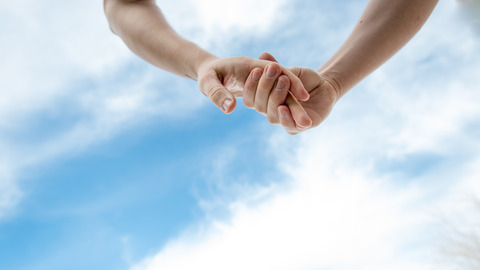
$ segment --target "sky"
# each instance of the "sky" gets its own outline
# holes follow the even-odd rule
[[[0,269],[18,270],[97,269],[151,270],[222,269],[336,270],[353,269],[478,269],[480,246],[480,93],[480,40],[479,1],[440,1],[432,16],[416,37],[394,57],[353,89],[338,102],[329,118],[317,128],[296,136],[290,136],[280,127],[270,125],[263,116],[238,104],[234,114],[224,115],[200,93],[195,82],[180,78],[151,66],[138,58],[109,30],[100,1],[19,0],[0,2]],[[167,19],[180,34],[220,57],[243,55],[257,58],[264,50],[271,53],[284,65],[317,68],[330,57],[346,38],[368,1],[327,0],[323,1],[180,0],[158,2]]]

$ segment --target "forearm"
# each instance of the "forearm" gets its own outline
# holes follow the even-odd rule
[[[339,95],[341,96],[390,58],[408,42],[420,29],[426,21],[439,0],[371,0],[353,31],[345,42],[329,61],[322,66],[318,70],[322,75],[334,82],[338,88]]]
[[[105,12],[110,25],[111,30],[120,37],[131,50],[146,61],[160,68],[184,77],[197,79],[197,74],[199,67],[203,62],[216,57],[202,49],[195,44],[180,37],[168,24],[154,0],[141,1],[113,0],[104,0]]]

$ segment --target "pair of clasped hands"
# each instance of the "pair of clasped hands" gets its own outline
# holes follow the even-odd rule
[[[294,135],[319,125],[328,115],[339,97],[338,91],[334,82],[324,77],[318,72],[308,68],[298,67],[286,68],[280,65],[274,57],[267,53],[263,53],[258,60],[247,57],[216,58],[200,68],[198,74],[198,84],[201,91],[218,107],[227,114],[233,112],[237,103],[235,97],[242,97],[244,105],[266,116],[269,123],[283,126],[289,134]]]

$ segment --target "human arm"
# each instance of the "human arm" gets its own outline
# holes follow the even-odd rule
[[[245,57],[219,58],[201,48],[195,44],[183,38],[174,31],[165,19],[155,0],[104,0],[104,9],[112,31],[119,36],[132,51],[151,64],[180,76],[197,80],[201,91],[211,99],[224,113],[231,113],[235,107],[235,95],[239,96],[250,71],[256,67],[265,68],[269,62]],[[291,90],[297,98],[304,100],[308,99],[308,95],[300,81],[288,69],[281,67],[282,73],[288,76],[291,81]]]
[[[367,76],[393,56],[397,52],[418,32],[427,20],[438,2],[438,0],[371,0],[362,15],[353,31],[344,43],[332,57],[317,70],[325,79],[330,80],[335,84],[340,97],[342,96]]]
[[[305,102],[299,102],[302,106],[306,106],[312,110],[305,109],[313,121],[311,127],[318,126],[328,115],[336,101],[367,76],[386,61],[405,45],[421,28],[437,4],[438,0],[371,0],[367,6],[356,26],[345,42],[331,58],[314,73],[304,68],[296,68],[294,73],[298,72],[306,88],[310,92],[311,98]],[[297,134],[309,128],[301,129],[292,112],[286,105],[280,105],[277,110],[270,109],[267,114],[271,123],[283,125],[290,134]],[[274,88],[270,85],[259,87],[263,84],[247,81],[246,85],[250,87],[246,91],[253,92],[257,91],[271,93]],[[265,98],[255,100],[255,107],[268,107],[269,94],[257,95]],[[285,104],[294,104],[293,97],[289,94]],[[325,94],[324,101],[313,97]],[[307,86],[305,80],[319,82]],[[281,120],[280,113],[287,116]],[[267,79],[263,75],[259,82]],[[257,102],[265,105],[258,106]]]
[[[289,134],[294,135],[319,125],[329,114],[334,105],[338,99],[338,93],[334,86],[328,81],[322,78],[320,74],[314,70],[308,68],[296,67],[292,67],[291,70],[302,82],[310,95],[309,100],[303,102],[296,99],[289,93],[287,86],[290,80],[285,76],[267,76],[268,71],[263,72],[261,69],[257,68],[252,71],[245,84],[243,100],[246,107],[252,108],[265,115],[270,123],[282,125]],[[273,56],[267,53],[263,53],[259,58],[267,61],[278,62]],[[255,72],[261,76],[258,80],[254,80]],[[277,87],[280,86],[285,85],[284,87]]]

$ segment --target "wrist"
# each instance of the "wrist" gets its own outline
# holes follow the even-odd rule
[[[323,80],[327,82],[331,87],[336,96],[335,100],[337,101],[349,90],[345,90],[342,86],[341,82],[338,78],[334,73],[329,72],[319,69],[317,72]]]
[[[197,81],[200,73],[203,68],[207,66],[212,62],[218,59],[216,56],[202,49],[195,44],[191,44],[195,47],[191,48],[187,48],[187,50],[191,51],[193,55],[186,61],[187,68],[185,72],[185,76],[196,81]]]

